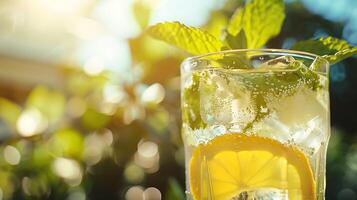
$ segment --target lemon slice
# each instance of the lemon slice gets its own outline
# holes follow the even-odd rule
[[[282,144],[272,139],[256,136],[248,136],[241,134],[226,134],[217,137],[205,145],[200,145],[194,151],[190,163],[190,184],[192,195],[195,200],[206,200],[210,199],[219,200],[246,199],[241,195],[248,195],[247,191],[282,191],[286,197],[290,200],[311,200],[315,199],[315,183],[310,165],[303,152],[295,147]]]

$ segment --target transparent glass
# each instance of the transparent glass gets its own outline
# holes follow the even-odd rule
[[[319,200],[324,199],[325,186],[325,170],[326,150],[330,134],[330,125],[328,81],[329,64],[326,60],[316,55],[303,52],[273,49],[256,50],[239,50],[225,51],[188,58],[181,65],[182,91],[182,135],[185,147],[186,169],[186,187],[187,199],[202,200],[284,200]]]

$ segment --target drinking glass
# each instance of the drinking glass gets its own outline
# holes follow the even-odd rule
[[[207,54],[189,58],[184,61],[181,66],[182,92],[182,135],[185,147],[186,171],[186,187],[187,199],[196,200],[288,200],[307,200],[324,199],[326,150],[330,134],[329,87],[328,75],[329,65],[327,61],[321,57],[310,53],[286,50],[270,49],[258,50],[233,50]]]

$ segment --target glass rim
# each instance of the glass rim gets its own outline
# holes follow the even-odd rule
[[[181,65],[181,69],[183,69],[185,63],[203,59],[206,57],[223,54],[232,53],[256,52],[260,52],[265,55],[279,55],[283,56],[285,55],[289,55],[306,59],[314,60],[319,59],[319,61],[324,62],[322,63],[327,69],[330,65],[330,64],[326,59],[319,55],[307,52],[294,50],[284,49],[265,48],[267,49],[238,49],[224,50],[216,52],[212,52],[188,57],[188,58],[184,59]],[[197,69],[197,67],[192,67],[188,70],[183,70],[186,71],[193,71]]]

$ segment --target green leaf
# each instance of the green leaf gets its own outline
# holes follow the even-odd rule
[[[150,27],[147,31],[151,36],[157,39],[161,40],[178,47],[192,54],[203,54],[220,51],[224,48],[224,44],[219,40],[215,37],[207,32],[193,27],[187,26],[178,22],[166,22],[164,23],[160,23]]]
[[[340,39],[332,37],[321,37],[323,38],[316,39],[312,39],[304,41],[296,42],[291,49],[295,50],[304,51],[316,54],[322,56],[326,59],[332,64],[339,62],[342,60],[357,54],[357,47],[351,46],[347,41]]]
[[[168,200],[184,200],[185,198],[185,197],[184,193],[179,184],[176,180],[177,179],[169,178],[168,190],[165,196],[165,199]]]
[[[244,29],[241,29],[241,30],[238,34],[234,36],[232,35],[228,32],[226,32],[226,35],[225,40],[232,49],[243,49],[247,48],[247,41]]]
[[[204,128],[208,125],[202,120],[200,113],[200,95],[199,88],[201,76],[202,75],[198,72],[193,72],[192,75],[192,84],[184,89],[183,91],[183,95],[182,97],[184,101],[184,104],[182,108],[183,116],[183,122],[188,124],[192,129]]]
[[[260,48],[265,45],[268,40],[273,37],[279,34],[285,17],[284,10],[284,4],[283,0],[253,0],[246,4],[244,8],[238,8],[233,15],[227,28],[228,32],[232,35],[236,35],[243,29],[245,32],[247,40],[247,48]]]

